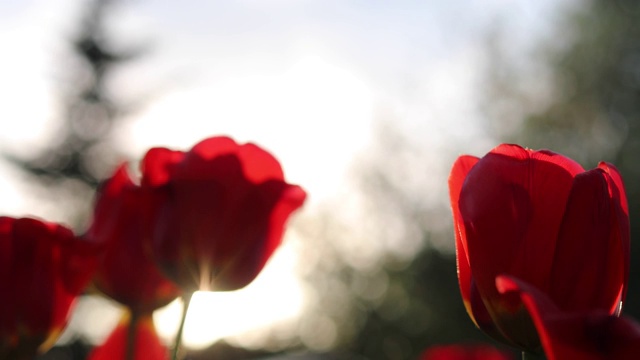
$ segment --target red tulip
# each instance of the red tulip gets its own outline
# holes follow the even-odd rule
[[[539,349],[539,340],[529,315],[518,297],[500,294],[495,287],[495,277],[500,274],[508,274],[519,278],[542,290],[563,310],[583,311],[600,309],[610,314],[618,313],[627,290],[629,254],[629,226],[627,202],[621,177],[614,166],[601,162],[598,168],[585,172],[581,166],[567,157],[546,150],[534,151],[515,145],[500,145],[481,159],[469,156],[461,156],[454,165],[449,179],[450,195],[453,212],[460,289],[467,311],[477,326],[498,340],[529,350]]]
[[[69,229],[60,225],[29,218],[16,219],[8,217],[0,217],[0,295],[0,359],[26,359],[34,357],[37,352],[44,352],[51,346],[66,325],[71,308],[76,298],[83,290],[94,272],[96,248],[94,244],[77,239]]]
[[[421,355],[420,360],[510,360],[514,358],[508,353],[486,345],[448,345],[433,347],[427,350]]]
[[[136,325],[135,330],[135,343],[130,349],[133,351],[131,359],[140,360],[167,360],[169,356],[166,346],[161,342],[157,335],[152,319],[150,315],[147,315],[135,321]],[[88,357],[88,360],[98,360],[127,359],[126,354],[130,333],[131,320],[127,314],[109,337],[103,344],[95,348]]]
[[[154,224],[153,247],[155,257],[162,270],[186,292],[211,289],[219,291],[232,290],[244,287],[256,277],[281,241],[285,224],[291,213],[303,204],[306,194],[300,187],[286,183],[279,162],[270,154],[253,144],[238,145],[232,139],[225,137],[214,137],[202,141],[187,152],[173,151],[162,148],[151,149],[142,160],[142,187],[150,189],[154,194],[154,200],[159,211]]]
[[[105,294],[128,308],[127,314],[122,322],[112,333],[106,342],[93,350],[89,356],[91,360],[108,359],[168,359],[168,351],[158,338],[151,318],[152,311],[167,304],[180,295],[179,289],[161,274],[151,257],[151,221],[156,210],[149,194],[132,180],[126,169],[126,165],[122,165],[116,171],[113,176],[102,185],[95,204],[93,221],[85,237],[104,244],[105,250],[99,260],[94,282],[95,286]]]
[[[104,294],[124,305],[137,314],[146,314],[170,302],[180,295],[176,286],[162,275],[151,258],[151,228],[150,223],[154,208],[149,202],[149,197],[140,186],[135,184],[128,174],[125,165],[121,165],[109,180],[104,183],[99,191],[95,206],[93,222],[85,237],[105,244],[105,250],[99,259],[98,268],[94,278],[94,283]]]
[[[564,312],[545,294],[531,285],[517,279],[506,276],[499,276],[496,280],[496,286],[501,293],[508,294],[514,294],[520,297],[530,314],[541,338],[542,345],[549,360],[564,360],[569,359],[592,360],[635,360],[640,358],[640,325],[631,319],[612,315],[603,310],[596,310],[588,312]]]

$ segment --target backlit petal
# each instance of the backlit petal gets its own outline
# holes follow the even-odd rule
[[[157,211],[154,219],[152,244],[155,258],[164,272],[185,291],[206,290],[234,290],[245,286],[257,275],[282,239],[284,224],[292,212],[302,205],[306,195],[301,188],[285,183],[280,165],[272,155],[252,144],[239,145],[228,137],[213,137],[202,141],[186,152],[182,158],[166,167],[160,178],[166,174],[166,181],[155,181],[162,186],[154,186],[154,182],[142,183],[143,187],[150,185]]]
[[[615,218],[613,214],[615,205],[610,197],[606,173],[600,169],[595,169],[576,176],[566,210],[557,244],[555,258],[550,279],[549,295],[560,308],[566,310],[584,311],[592,309],[601,309],[607,311],[617,307],[624,278],[625,259],[621,241],[616,230]]]
[[[140,164],[141,171],[143,175],[141,181],[143,185],[156,187],[164,185],[170,180],[170,172],[173,166],[184,158],[184,153],[181,151],[176,151],[164,148],[151,148],[145,155]]]
[[[479,289],[483,297],[497,297],[494,283],[496,274],[504,272],[523,277],[535,284],[546,284],[552,264],[556,240],[566,202],[571,188],[575,169],[566,170],[565,158],[558,155],[532,152],[513,145],[502,145],[481,159],[469,173],[460,195],[460,208],[465,226],[470,267]]]
[[[579,359],[584,360],[630,360],[637,359],[640,354],[640,325],[630,319],[610,315],[605,311],[577,312],[563,312],[555,305],[551,299],[538,289],[518,279],[506,276],[499,276],[496,281],[497,288],[503,293],[515,293],[519,295],[529,311],[539,333],[547,358],[553,360]]]
[[[477,157],[469,156],[460,156],[455,162],[453,166],[448,180],[449,186],[449,193],[453,217],[453,224],[456,243],[456,253],[457,271],[460,290],[464,305],[469,315],[472,319],[478,325],[474,317],[471,307],[471,294],[470,296],[472,276],[469,267],[469,262],[466,247],[466,240],[464,224],[459,208],[459,198],[462,187],[468,173],[471,169],[479,160]]]
[[[122,165],[116,171],[113,176],[103,184],[97,194],[93,220],[91,226],[84,237],[98,243],[104,243],[104,250],[99,258],[98,269],[93,282],[104,294],[135,311],[151,311],[167,304],[179,295],[178,289],[160,273],[150,254],[151,227],[150,222],[154,207],[149,202],[148,194],[132,180],[126,170],[126,166]]]
[[[620,297],[621,305],[623,304],[625,299],[628,288],[630,253],[630,233],[629,212],[626,193],[622,178],[616,167],[609,163],[601,162],[598,167],[606,172],[610,195],[613,205],[612,214],[614,227],[611,236],[618,239],[620,241],[622,249],[623,285]],[[620,306],[618,312],[622,310],[622,306]]]

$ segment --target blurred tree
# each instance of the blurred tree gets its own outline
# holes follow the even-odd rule
[[[85,223],[93,202],[93,193],[99,183],[123,156],[112,144],[109,137],[116,121],[138,106],[120,104],[113,100],[108,84],[116,69],[142,55],[142,48],[138,46],[125,50],[118,48],[105,23],[116,0],[91,0],[86,2],[77,32],[68,42],[69,57],[59,60],[55,75],[64,80],[56,84],[60,89],[60,113],[57,117],[56,134],[43,152],[26,155],[2,152],[1,157],[23,170],[29,180],[33,181],[35,194],[29,194],[42,202],[49,201],[64,214],[65,220],[78,229]],[[67,345],[55,347],[38,359],[85,359],[91,347],[82,337],[76,337]]]
[[[612,162],[620,169],[624,179],[629,201],[632,243],[638,242],[640,234],[640,163],[638,159],[640,152],[640,25],[640,2],[628,0],[593,0],[570,9],[553,34],[554,38],[543,41],[536,49],[540,57],[531,59],[534,67],[508,61],[508,49],[500,48],[499,38],[493,38],[488,73],[489,97],[484,101],[491,129],[504,141],[515,142],[533,148],[548,148],[574,158],[586,168],[592,168],[601,160]],[[632,245],[630,287],[624,311],[640,319],[640,248]],[[545,80],[543,85],[530,81],[537,76]]]
[[[93,0],[88,2],[76,36],[71,39],[70,43],[72,58],[60,62],[60,68],[67,72],[64,77],[67,81],[61,84],[62,91],[60,120],[57,125],[57,135],[44,151],[27,157],[8,153],[3,154],[4,158],[21,168],[34,180],[47,190],[42,199],[48,198],[60,205],[61,210],[69,211],[70,221],[77,226],[83,223],[91,202],[93,190],[122,155],[110,143],[108,137],[115,122],[125,113],[125,108],[111,98],[107,83],[117,68],[141,55],[141,47],[126,50],[116,49],[116,43],[105,26],[106,16],[116,0]],[[65,209],[65,204],[72,209]]]

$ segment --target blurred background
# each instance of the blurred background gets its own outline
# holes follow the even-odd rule
[[[613,162],[622,171],[630,202],[632,241],[636,242],[640,197],[640,27],[640,3],[630,0],[483,0],[421,1],[303,0],[169,1],[145,0],[11,0],[0,2],[0,199],[0,213],[15,216],[31,215],[66,223],[80,231],[86,228],[95,187],[122,161],[137,162],[149,147],[162,146],[185,150],[205,137],[224,133],[242,142],[252,141],[271,151],[282,163],[289,182],[302,185],[310,194],[306,206],[292,220],[283,245],[253,285],[233,293],[197,293],[187,318],[184,341],[191,359],[246,359],[288,354],[316,354],[325,358],[414,359],[430,345],[456,343],[495,343],[475,328],[465,312],[458,291],[447,184],[449,168],[459,154],[483,155],[500,142],[516,142],[531,148],[548,148],[572,157],[589,169],[602,160]],[[83,359],[89,349],[104,340],[117,322],[121,308],[98,294],[90,293],[80,299],[69,328],[45,359]],[[639,249],[632,245],[631,283],[625,313],[640,319]],[[181,304],[178,300],[154,314],[159,334],[169,342],[176,331]]]

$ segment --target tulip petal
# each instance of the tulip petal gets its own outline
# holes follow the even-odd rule
[[[520,277],[539,286],[547,285],[562,217],[575,175],[583,171],[581,166],[566,157],[547,151],[531,151],[516,145],[502,145],[497,147],[480,160],[469,172],[460,194],[459,206],[465,229],[470,269],[486,307],[502,333],[509,334],[512,339],[519,338],[516,342],[524,348],[536,347],[537,338],[533,328],[526,328],[526,312],[511,300],[499,295],[495,288],[495,276],[504,272]]]
[[[210,160],[220,156],[237,153],[240,146],[232,138],[225,136],[216,136],[205,139],[194,145],[189,152],[198,156],[206,160]]]
[[[605,162],[600,162],[598,167],[606,172],[610,176],[613,183],[612,186],[612,197],[619,199],[621,209],[620,209],[623,213],[628,215],[628,211],[629,213],[627,198],[623,181],[621,176],[617,168],[613,165],[609,163]],[[628,223],[625,223],[627,226],[628,228]]]
[[[582,312],[562,312],[551,299],[538,289],[523,281],[509,276],[499,276],[496,280],[496,285],[501,293],[514,293],[519,295],[529,312],[539,333],[546,354],[549,360],[579,359],[584,360],[630,360],[637,359],[640,352],[640,325],[629,319],[610,315],[604,311]]]
[[[55,340],[65,325],[72,305],[76,297],[86,284],[92,275],[95,263],[95,247],[88,243],[78,240],[70,230],[60,225],[29,218],[16,219],[7,217],[0,217],[0,294],[3,294],[0,309],[0,356],[7,356],[11,358],[23,358],[28,354],[46,350]]]
[[[222,264],[234,256],[242,242],[229,231],[243,214],[240,209],[254,186],[243,178],[241,163],[235,155],[224,155],[210,160],[188,153],[184,160],[173,169],[171,183],[165,198],[156,201],[162,205],[159,211],[154,232],[154,249],[158,262],[177,284],[193,284],[194,288],[188,291],[206,290],[219,272]],[[266,229],[266,218],[262,223],[262,227]],[[239,226],[248,225],[242,222]],[[251,224],[254,228],[259,224]]]
[[[259,186],[259,200],[255,199],[246,203],[245,211],[242,212],[244,217],[263,206],[262,211],[254,213],[255,215],[236,222],[239,226],[244,223],[253,224],[258,224],[263,217],[268,220],[267,229],[250,226],[244,228],[254,228],[250,231],[233,230],[237,234],[247,234],[239,237],[239,239],[245,239],[232,261],[227,261],[227,266],[221,270],[220,280],[216,284],[216,290],[233,290],[244,287],[256,277],[276,249],[281,243],[286,224],[291,214],[305,203],[306,194],[301,187],[291,185],[278,181],[269,181]],[[265,216],[265,212],[269,212],[271,216]],[[249,251],[249,247],[254,249]]]
[[[105,248],[100,257],[98,269],[93,282],[98,289],[111,298],[135,311],[142,312],[151,311],[167,304],[179,295],[178,289],[161,274],[150,256],[150,221],[153,209],[148,202],[147,194],[131,180],[125,165],[121,165],[112,177],[104,183],[99,191],[95,206],[93,222],[85,237],[95,242],[103,244]]]
[[[0,294],[13,294],[15,290],[13,288],[14,271],[12,269],[14,245],[11,239],[11,230],[14,219],[7,217],[0,217]],[[0,306],[0,333],[0,342],[2,342],[11,337],[15,329],[15,323],[12,319],[15,312],[15,304],[16,300],[14,296],[8,296],[6,295],[2,297],[2,306]],[[0,349],[7,345],[0,344]]]
[[[241,181],[236,184],[234,192],[226,191],[222,188],[218,189],[208,181],[190,182],[183,187],[179,187],[178,198],[191,199],[176,210],[179,215],[166,214],[168,218],[182,215],[180,224],[187,224],[179,231],[180,235],[193,240],[193,248],[184,248],[184,244],[168,252],[167,257],[175,257],[178,253],[182,259],[177,262],[169,258],[162,262],[173,268],[168,272],[179,274],[176,282],[183,284],[188,281],[195,282],[200,290],[231,291],[245,286],[257,275],[280,242],[286,221],[292,212],[302,205],[306,196],[302,189],[277,180],[271,180],[257,186],[243,185]],[[171,241],[172,230],[159,231],[158,237],[166,237],[166,243],[176,243]],[[198,217],[206,213],[209,221],[205,223],[197,222]],[[229,198],[232,193],[240,197]],[[242,186],[248,186],[245,190],[239,191]],[[163,220],[161,224],[170,224]]]
[[[126,164],[121,164],[109,179],[100,185],[99,189],[97,190],[98,198],[94,206],[94,219],[88,232],[89,238],[98,243],[108,242],[105,238],[105,234],[110,233],[114,228],[118,226],[118,217],[114,216],[119,200],[120,194],[128,188],[136,186],[128,173]]]
[[[272,179],[284,180],[284,177],[282,169],[278,161],[270,153],[251,143],[240,145],[230,138],[226,137],[213,137],[204,140],[194,146],[186,155],[190,157],[194,156],[200,159],[207,165],[210,161],[217,158],[232,155],[237,157],[242,168],[245,178],[256,184]],[[190,169],[191,166],[184,166]]]
[[[281,167],[278,161],[269,153],[257,146],[250,143],[242,145],[238,145],[235,141],[227,137],[213,137],[204,140],[194,146],[186,155],[185,164],[183,168],[191,169],[190,175],[207,172],[206,168],[200,167],[195,167],[191,162],[191,158],[195,157],[200,164],[205,167],[211,165],[211,160],[230,155],[237,157],[245,178],[254,184],[258,184],[270,179],[284,180],[284,175]]]
[[[179,181],[198,181],[203,180],[214,181],[222,184],[227,187],[232,186],[239,181],[247,182],[243,175],[243,166],[241,161],[235,153],[227,153],[219,156],[213,159],[209,159],[196,152],[191,151],[186,153],[182,161],[171,168],[170,173],[172,185]]]
[[[249,143],[239,147],[238,156],[241,160],[245,176],[252,182],[257,184],[269,180],[284,180],[284,174],[280,164],[272,155],[254,144]]]
[[[59,248],[53,244],[57,238],[53,241],[48,237],[48,233],[44,225],[36,220],[35,219],[16,219],[13,224],[12,233],[14,239],[13,262],[12,266],[14,273],[14,292],[17,298],[23,297],[31,301],[16,301],[14,311],[22,316],[23,325],[35,333],[47,333],[53,317],[54,306],[68,307],[72,300],[71,296],[63,294],[60,298],[63,304],[49,304],[50,300],[56,298],[56,285],[60,286],[59,272],[53,258],[59,256]]]
[[[612,237],[616,237],[620,240],[623,254],[622,256],[623,278],[623,287],[620,296],[620,305],[617,310],[619,314],[622,309],[622,304],[625,300],[628,287],[630,255],[630,233],[629,212],[627,198],[622,178],[616,167],[611,164],[605,162],[601,162],[598,167],[606,172],[607,176],[606,179],[609,185],[610,196],[613,202],[613,208],[612,215],[614,218],[613,223],[617,225],[617,234],[613,232]]]
[[[457,272],[460,290],[464,305],[469,315],[476,325],[479,326],[472,311],[471,300],[472,276],[469,267],[469,263],[466,246],[466,237],[464,231],[464,225],[459,208],[459,196],[465,179],[468,173],[474,165],[478,162],[479,158],[472,156],[465,155],[458,157],[452,168],[449,178],[449,192],[454,224],[453,223],[456,242],[456,258]]]
[[[467,253],[466,237],[464,233],[464,223],[459,208],[459,197],[465,179],[471,168],[480,160],[476,157],[470,156],[460,156],[454,164],[449,177],[449,192],[454,224],[454,230],[456,241],[456,253],[457,269],[460,289],[463,300],[468,313],[473,318],[470,306],[471,275]]]
[[[145,155],[140,165],[141,171],[143,175],[141,181],[144,186],[149,186],[156,187],[164,185],[169,181],[171,168],[182,160],[185,155],[183,151],[176,151],[165,148],[151,148]]]
[[[528,281],[537,284],[545,284],[552,264],[555,244],[566,202],[572,186],[575,168],[567,169],[566,158],[545,152],[532,152],[513,145],[502,145],[481,159],[469,173],[460,195],[460,211],[464,220],[470,266],[483,297],[490,294],[497,295],[494,284],[496,274],[506,271],[512,275],[526,276]]]
[[[469,266],[464,223],[459,208],[459,198],[462,187],[468,173],[479,160],[479,158],[473,156],[463,155],[456,160],[452,168],[449,178],[449,192],[454,222],[454,230],[456,241],[456,260],[459,285],[463,303],[468,314],[476,326],[496,340],[506,343],[511,342],[501,334],[490,315],[483,302],[471,273]]]
[[[610,229],[617,229],[617,224],[612,224],[614,208],[606,179],[608,175],[601,169],[595,169],[576,176],[566,209],[557,244],[550,282],[549,295],[560,308],[566,310],[584,311],[594,309],[609,311],[618,307],[620,293],[623,285],[625,258],[618,232]]]
[[[494,339],[503,343],[518,347],[519,345],[503,333],[501,329],[499,329],[486,306],[479,292],[475,283],[472,278],[471,284],[470,297],[469,301],[470,311],[473,315],[469,315],[479,329]]]
[[[176,162],[161,150],[148,153],[150,167],[143,166],[143,187],[150,185],[154,205],[158,210],[153,222],[153,251],[157,261],[164,272],[185,291],[206,290],[234,290],[244,286],[255,277],[281,241],[284,223],[293,210],[301,205],[306,195],[300,188],[285,183],[280,165],[272,155],[252,144],[239,145],[228,137],[215,137],[201,141]],[[147,169],[152,172],[149,182],[144,181]]]

